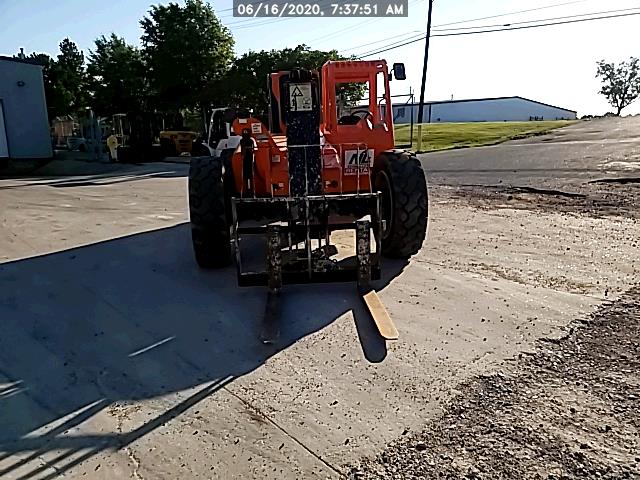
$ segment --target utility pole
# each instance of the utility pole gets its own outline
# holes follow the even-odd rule
[[[413,144],[414,121],[414,108],[413,108],[415,101],[415,95],[410,85],[409,90],[409,100],[411,105],[410,126],[410,149],[412,148]]]
[[[424,99],[428,61],[430,40],[431,33],[432,13],[434,0],[429,0],[428,12],[427,31],[425,41],[425,48],[422,79],[418,116],[418,141],[417,150],[420,151],[422,147],[422,125],[423,121]]]

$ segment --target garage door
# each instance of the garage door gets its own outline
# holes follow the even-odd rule
[[[5,124],[5,120],[2,100],[0,100],[0,158],[8,158],[8,147],[6,131]]]

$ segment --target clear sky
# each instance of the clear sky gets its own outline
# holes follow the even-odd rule
[[[617,61],[640,55],[640,15],[622,18],[518,31],[467,36],[432,38],[426,96],[428,100],[459,99],[517,95],[575,110],[581,114],[600,114],[613,110],[598,93],[599,83],[594,77],[597,59]],[[86,51],[91,49],[96,36],[113,32],[138,45],[140,34],[139,21],[153,3],[168,3],[147,0],[0,0],[0,54],[13,55],[22,47],[28,52],[44,52],[55,56],[60,39],[68,36]],[[232,0],[210,0],[220,18],[233,31],[237,53],[253,50],[290,47],[303,43],[318,49],[337,49],[347,54],[359,54],[426,30],[427,0],[409,0],[409,18],[355,19],[235,19],[231,11]],[[433,20],[434,29],[443,24],[564,3],[571,0],[435,0]],[[500,24],[619,9],[640,8],[640,0],[584,0],[553,8],[452,26],[457,27]],[[393,82],[393,94],[407,93],[410,87],[419,90],[424,44],[419,42],[380,54],[390,62],[404,62],[407,67],[407,82]],[[629,114],[640,113],[640,100],[623,112]]]

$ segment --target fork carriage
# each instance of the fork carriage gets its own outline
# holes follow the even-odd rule
[[[357,281],[359,286],[366,288],[371,280],[380,279],[380,239],[382,227],[380,217],[380,197],[378,193],[348,194],[327,196],[323,195],[293,198],[289,197],[277,197],[268,202],[259,198],[232,198],[233,215],[232,228],[238,281],[241,286],[267,285],[278,288],[283,284],[347,281]],[[245,271],[239,242],[244,235],[261,235],[267,238],[266,271]],[[339,260],[332,258],[339,252],[331,242],[331,232],[350,229],[355,232],[356,255]],[[241,221],[245,210],[252,217],[259,213],[264,218],[278,218],[278,220],[257,225]],[[371,249],[371,230],[375,241],[375,250]]]

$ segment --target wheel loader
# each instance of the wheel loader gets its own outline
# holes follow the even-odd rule
[[[389,90],[389,80],[405,80],[404,65],[395,63],[391,71],[384,60],[370,61],[328,61],[319,71],[297,70],[276,72],[268,76],[269,111],[268,126],[248,112],[226,112],[227,124],[213,156],[192,157],[189,175],[189,200],[192,241],[197,263],[203,268],[221,268],[235,262],[239,286],[268,286],[265,317],[261,337],[266,344],[276,339],[280,292],[285,284],[324,282],[354,282],[382,336],[387,339],[397,339],[398,332],[370,282],[380,278],[381,257],[408,258],[419,251],[426,236],[428,206],[426,178],[418,159],[410,151],[395,149],[392,108]],[[340,95],[344,86],[362,85],[369,95],[365,105],[346,109]],[[332,239],[343,230],[350,231],[355,244],[354,255],[340,257]],[[260,262],[255,266],[255,257],[257,251]]]

